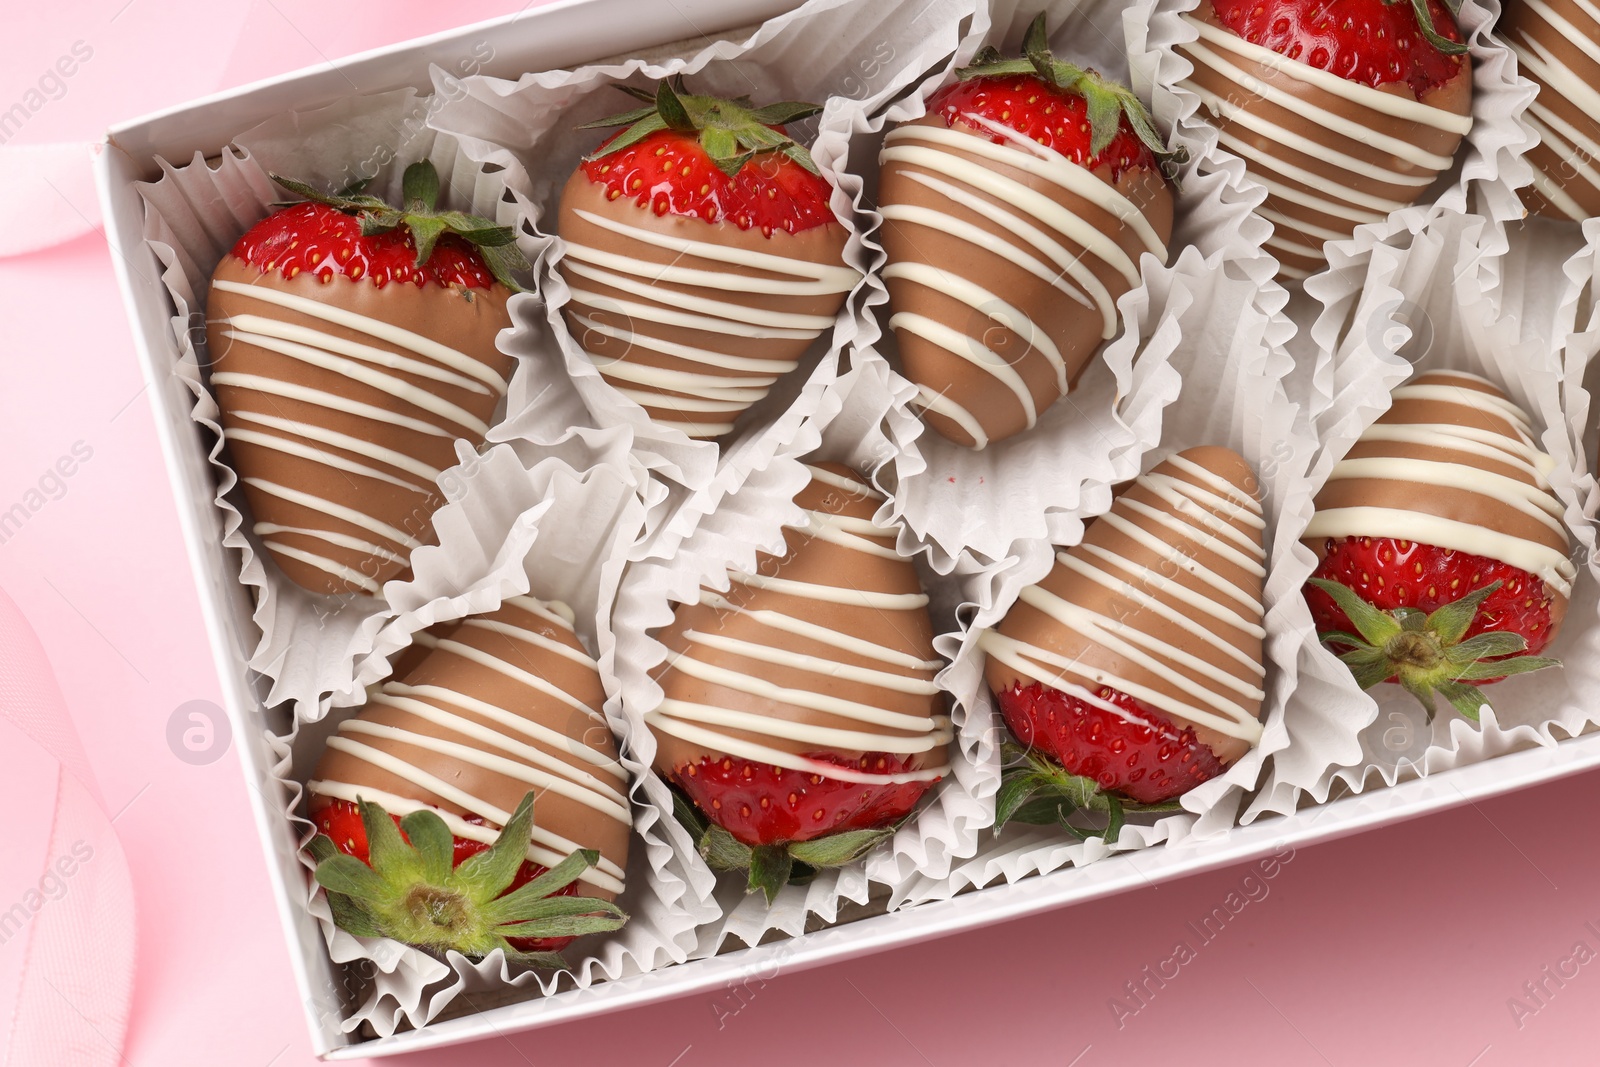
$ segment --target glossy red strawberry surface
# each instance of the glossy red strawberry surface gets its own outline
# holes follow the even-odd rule
[[[659,216],[672,215],[695,217],[710,223],[730,223],[742,230],[756,229],[768,236],[780,231],[791,234],[836,221],[829,203],[832,190],[826,181],[780,152],[763,152],[748,161],[731,178],[707,156],[697,133],[661,130],[615,152],[584,161],[582,168],[589,180],[605,186],[609,200],[627,199]]]
[[[1417,97],[1455,78],[1467,58],[1443,54],[1424,36],[1412,3],[1380,0],[1213,0],[1213,7],[1220,22],[1243,39],[1293,59],[1375,88],[1386,84],[1405,83]],[[1437,0],[1427,0],[1435,31],[1445,39],[1459,43],[1463,38],[1449,9]]]
[[[1094,780],[1102,791],[1146,805],[1167,801],[1220,774],[1224,769],[1209,747],[1198,740],[1192,726],[1180,729],[1165,716],[1132,697],[1108,687],[1100,687],[1095,695],[1119,708],[1123,714],[1113,713],[1062,691],[1035,683],[1025,686],[1017,685],[996,695],[1006,724],[1020,744],[1057,762],[1069,773]]]
[[[366,834],[358,808],[354,803],[332,799],[312,812],[312,820],[320,832],[326,835],[340,851],[368,863],[368,847]],[[540,939],[507,938],[507,942],[519,950],[527,952],[560,951],[575,939],[570,937]],[[504,893],[511,893],[545,872],[549,869],[531,861],[524,861]],[[453,866],[459,866],[466,858],[488,849],[488,844],[454,836]],[[578,882],[573,882],[554,893],[553,896],[574,896],[582,894]],[[467,816],[465,822],[481,825],[484,820],[475,816]],[[391,816],[398,826],[401,817]]]
[[[1545,582],[1523,570],[1492,559],[1415,542],[1387,538],[1349,537],[1325,542],[1325,556],[1312,576],[1344,584],[1367,602],[1386,611],[1409,607],[1428,612],[1499,580],[1503,585],[1484,600],[1462,640],[1490,631],[1504,631],[1522,636],[1527,642],[1526,655],[1537,655],[1550,640],[1554,593]],[[1307,585],[1305,595],[1318,631],[1355,632],[1351,621],[1324,590]]]
[[[362,236],[360,219],[331,206],[308,201],[278,210],[248,230],[234,246],[232,254],[265,273],[276,271],[288,280],[309,272],[326,284],[339,277],[354,281],[365,281],[381,288],[392,282],[423,287],[429,284],[487,289],[494,283],[494,275],[470,243],[451,233],[440,237],[429,260],[420,268],[415,265],[416,247],[411,231],[405,225],[374,236]]]
[[[929,103],[929,114],[939,114],[950,127],[960,123],[980,133],[987,133],[992,141],[1003,145],[1013,140],[1004,133],[986,129],[982,120],[998,124],[1055,151],[1087,169],[1109,164],[1114,182],[1129,168],[1158,169],[1158,161],[1123,116],[1109,145],[1096,155],[1091,153],[1092,142],[1087,103],[1083,95],[1048,84],[1034,73],[974,77],[954,83],[937,93]]]
[[[705,756],[697,763],[676,768],[673,779],[701,811],[743,843],[751,846],[806,841],[842,831],[885,828],[907,814],[936,780],[889,784],[856,783],[734,758]],[[822,752],[805,758],[888,775],[907,770],[910,758],[872,752],[852,761]]]

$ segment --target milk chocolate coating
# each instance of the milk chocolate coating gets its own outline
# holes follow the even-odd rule
[[[1158,465],[1117,497],[1108,515],[1092,520],[1081,543],[1065,550],[1036,590],[1025,592],[997,628],[1001,642],[985,641],[987,682],[994,692],[1056,680],[1094,691],[1102,684],[1129,694],[1180,727],[1190,726],[1223,764],[1230,764],[1254,746],[1263,697],[1263,528],[1255,476],[1247,461],[1229,449],[1209,446],[1189,449]],[[1030,675],[996,653],[1015,648],[1032,667]],[[1220,726],[1190,717],[1199,711],[1234,720]],[[1195,599],[1214,605],[1212,613],[1195,606]],[[1068,613],[1075,621],[1070,625],[1052,611]],[[1096,628],[1108,633],[1110,640],[1096,638]]]
[[[1382,112],[1361,100],[1373,91],[1423,103],[1454,115],[1470,115],[1472,86],[1470,61],[1464,56],[1453,79],[1417,97],[1405,82],[1389,82],[1375,89],[1349,81],[1346,94],[1332,92],[1309,76],[1310,64],[1278,57],[1269,62],[1233,51],[1202,37],[1198,46],[1179,45],[1179,52],[1194,63],[1194,72],[1183,85],[1202,96],[1222,99],[1222,107],[1207,101],[1206,116],[1223,133],[1223,148],[1241,157],[1252,177],[1268,186],[1269,194],[1260,212],[1277,230],[1266,246],[1281,261],[1285,278],[1302,278],[1326,265],[1324,241],[1349,237],[1360,223],[1379,221],[1390,211],[1417,201],[1428,187],[1428,180],[1443,170],[1402,158],[1375,144],[1374,133],[1442,157],[1454,156],[1463,135],[1450,129]],[[1200,53],[1202,47],[1247,77],[1293,98],[1293,103],[1271,99]],[[1194,17],[1232,37],[1208,0],[1201,0]],[[1359,136],[1333,129],[1314,109],[1329,112],[1368,131]],[[1399,181],[1350,169],[1336,161],[1336,153],[1399,177]]]
[[[880,204],[888,209],[881,236],[891,270],[885,275],[902,371],[910,381],[963,407],[981,427],[980,436],[938,409],[921,412],[927,424],[951,441],[973,448],[1014,435],[1030,426],[1027,407],[1014,386],[982,365],[987,349],[1017,373],[1037,416],[1063,396],[1057,371],[1030,334],[1037,329],[1054,344],[1064,364],[1069,387],[1076,382],[1103,340],[1103,313],[1064,294],[1053,282],[1065,273],[1040,247],[996,218],[996,211],[1010,213],[1049,236],[1105,286],[1113,302],[1132,286],[1122,272],[1026,207],[920,163],[890,158],[881,168]],[[1018,166],[960,146],[913,143],[973,164],[1040,195],[1113,240],[1135,264],[1148,249],[1128,225],[1106,210],[1025,165],[1035,157],[1016,146]],[[1169,240],[1173,221],[1173,194],[1159,174],[1146,168],[1129,168],[1114,182],[1110,165],[1102,165],[1089,172],[1128,199],[1148,220],[1163,246]],[[926,215],[920,220],[888,218],[901,206],[930,210],[978,228],[987,238],[982,244]],[[957,342],[966,352],[953,350],[906,326],[906,316],[921,316],[963,338]],[[977,307],[950,290],[946,276],[964,279],[993,295]],[[920,264],[940,272],[938,279],[894,277],[896,264]],[[952,127],[985,146],[994,135],[959,120]],[[1046,267],[1043,278],[1002,253],[1007,248]],[[944,118],[930,114],[907,126],[945,128]]]
[[[1439,371],[1422,374],[1395,390],[1393,405],[1358,440],[1314,500],[1315,513],[1303,541],[1322,559],[1331,541],[1346,536],[1393,537],[1484,556],[1538,573],[1527,557],[1551,560],[1555,568],[1546,584],[1552,595],[1552,636],[1564,616],[1568,596],[1557,587],[1576,573],[1566,556],[1570,544],[1560,517],[1564,511],[1545,477],[1552,462],[1536,447],[1526,415],[1495,385],[1475,375]],[[1488,546],[1451,540],[1452,526],[1431,527],[1433,518],[1489,533]],[[1386,508],[1387,515],[1363,523],[1352,508]],[[1524,506],[1511,503],[1513,492],[1504,480],[1526,488],[1516,494]],[[1437,466],[1408,469],[1399,465],[1417,461]],[[1397,431],[1422,440],[1393,440]],[[1375,476],[1373,460],[1379,470],[1390,468],[1386,476]]]
[[[644,407],[653,419],[682,428],[691,437],[714,438],[728,431],[740,413],[766,395],[775,380],[791,368],[842,306],[854,279],[842,258],[848,235],[835,221],[794,233],[743,230],[731,222],[712,224],[694,216],[657,215],[628,197],[608,200],[606,186],[591,181],[581,168],[573,173],[562,193],[558,226],[569,249],[557,268],[574,292],[564,312],[570,332],[608,381]],[[790,272],[735,261],[750,252],[832,269],[836,277],[826,284],[805,284],[806,267]],[[815,329],[764,325],[736,309],[820,317]],[[706,250],[681,251],[684,240],[730,251],[725,255]],[[610,229],[585,217],[583,212],[617,223]],[[664,244],[640,238],[639,229],[666,240]],[[583,255],[585,248],[601,253],[599,262]]]
[[[382,287],[337,276],[325,283],[309,272],[288,280],[276,272],[263,273],[230,253],[216,268],[206,309],[210,380],[220,407],[229,463],[240,478],[256,532],[285,576],[315,593],[377,593],[382,583],[407,571],[411,544],[432,540],[431,514],[444,502],[433,473],[454,466],[457,438],[481,445],[483,434],[396,393],[410,386],[488,423],[499,401],[513,361],[495,348],[495,336],[510,324],[505,305],[509,293],[498,283],[488,290],[392,283]],[[396,327],[451,348],[492,372],[500,384],[492,385],[371,330],[381,328],[363,321],[341,323],[244,293],[216,288],[220,281],[306,300]],[[448,373],[444,381],[406,368],[420,363]],[[403,421],[384,421],[371,408]]]
[[[798,756],[829,754],[855,760],[870,752],[912,755],[907,770],[945,767],[948,761],[947,743],[929,746],[929,740],[944,735],[943,700],[931,682],[939,666],[932,644],[933,628],[917,573],[911,563],[812,535],[805,528],[789,527],[784,556],[759,555],[758,575],[798,584],[789,591],[757,587],[736,575],[722,602],[682,605],[660,639],[673,653],[656,675],[668,700],[759,716],[757,725],[745,728],[675,716],[646,715],[658,743],[655,768],[668,777],[708,756],[757,757],[674,735],[662,726],[688,722],[735,743]],[[883,500],[856,472],[837,464],[820,464],[819,468],[854,483],[848,490],[816,478],[796,497],[796,504],[819,515],[869,521]],[[754,691],[766,685],[859,703],[910,718],[892,726],[821,710],[778,694]],[[833,602],[805,595],[805,591],[860,590],[908,598],[902,607]],[[784,627],[794,621],[870,643],[853,651]],[[787,664],[728,649],[727,639],[806,658],[800,665]],[[861,732],[874,740],[854,746],[820,743],[815,728]],[[852,669],[881,672],[903,682],[901,690],[872,682],[872,676],[852,676]],[[689,672],[700,664],[737,673],[737,677],[706,679]],[[892,530],[860,538],[887,553],[895,543]],[[778,730],[795,723],[801,736],[781,736],[768,730],[766,722]],[[694,638],[705,634],[721,648]],[[775,621],[761,613],[781,613]]]
[[[341,726],[319,762],[309,785],[312,810],[343,793],[375,791],[401,797],[455,816],[479,816],[496,832],[503,823],[488,812],[511,813],[530,789],[535,792],[533,843],[554,853],[539,859],[546,867],[578,847],[597,849],[617,879],[625,871],[630,832],[626,777],[616,758],[616,744],[599,711],[605,698],[598,671],[571,628],[537,601],[519,596],[491,614],[468,619],[439,639],[434,649],[403,677],[384,683],[377,698]],[[461,745],[498,766],[481,766],[453,752],[432,750],[404,737],[383,734],[385,726],[421,738]],[[378,765],[362,755],[362,745],[403,762],[404,774]],[[567,789],[566,793],[510,772],[512,767],[552,776]],[[616,890],[582,881],[584,893],[612,900]],[[433,792],[421,775],[430,776],[462,794],[446,796]],[[569,844],[541,839],[541,831]],[[593,803],[573,798],[573,790]]]
[[[1579,221],[1600,214],[1600,94],[1600,63],[1592,55],[1600,41],[1600,22],[1592,5],[1573,0],[1515,0],[1504,5],[1499,33],[1518,55],[1518,72],[1536,83],[1539,95],[1522,118],[1540,137],[1540,144],[1529,150],[1526,157],[1538,172],[1533,183],[1520,191],[1525,204],[1536,214]]]

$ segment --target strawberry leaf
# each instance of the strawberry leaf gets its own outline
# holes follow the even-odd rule
[[[666,80],[658,83],[656,102],[656,110],[668,129],[687,132],[694,131],[696,126],[678,93]]]
[[[1501,588],[1503,581],[1497,580],[1440,607],[1427,616],[1426,628],[1434,632],[1444,644],[1450,645],[1458,642],[1470,627],[1485,599]]]
[[[401,828],[419,854],[424,878],[431,882],[443,882],[448,878],[453,865],[454,848],[452,835],[441,817],[430,809],[422,808],[404,817],[401,821]]]
[[[1481,660],[1469,665],[1456,674],[1456,680],[1465,681],[1474,681],[1513,676],[1563,665],[1560,660],[1546,657],[1519,656],[1513,658],[1498,660]]]
[[[1470,665],[1478,661],[1503,656],[1514,655],[1527,651],[1527,641],[1522,635],[1503,631],[1488,631],[1446,649],[1446,657],[1451,663],[1463,666]]]
[[[359,900],[386,901],[392,896],[390,889],[376,871],[355,857],[340,853],[320,862],[314,873],[315,881],[329,891]]]
[[[824,111],[822,106],[806,102],[790,101],[771,104],[751,111],[751,117],[766,126],[781,126],[815,116]]]
[[[751,848],[747,892],[761,891],[770,905],[784,886],[788,883],[794,861],[787,848],[780,845],[764,845]]]
[[[440,181],[436,169],[430,161],[425,159],[408,165],[402,176],[402,188],[407,212],[433,213],[437,204],[440,188]]]
[[[840,832],[803,842],[793,842],[788,847],[788,852],[794,860],[816,868],[838,867],[854,862],[882,841],[893,835],[896,827],[879,829],[865,829]]]
[[[1470,720],[1475,722],[1479,721],[1481,708],[1488,702],[1481,690],[1474,686],[1456,681],[1442,682],[1436,687],[1439,694],[1445,697],[1457,711]]]
[[[500,947],[509,961],[542,970],[566,971],[571,969],[569,963],[556,952],[523,952],[513,948],[502,940]]]
[[[1379,647],[1402,631],[1402,626],[1389,614],[1382,611],[1360,597],[1352,590],[1342,584],[1324,579],[1311,578],[1308,583],[1327,593],[1350,620],[1368,644]]]
[[[709,824],[698,842],[698,852],[714,870],[744,870],[752,865],[752,848],[737,839],[723,827],[715,824]]]
[[[385,936],[381,926],[369,911],[359,903],[350,897],[340,893],[329,891],[328,896],[331,916],[336,926],[357,937],[376,938]]]
[[[447,226],[444,220],[436,216],[408,214],[405,222],[412,233],[416,250],[415,265],[420,268],[431,258],[438,238],[446,232]]]
[[[509,886],[527,855],[532,832],[535,792],[529,790],[489,848],[466,858],[455,870],[456,879],[466,887],[490,898],[497,896]]]

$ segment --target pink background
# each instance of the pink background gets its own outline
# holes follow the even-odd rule
[[[1415,1063],[1443,1065],[1592,1062],[1600,961],[1582,968],[1519,1025],[1507,1002],[1584,942],[1600,953],[1600,865],[1589,813],[1600,778],[1589,774],[1474,807],[1299,852],[1247,909],[1120,1029],[1107,1002],[1173,949],[1248,873],[1239,867],[913,948],[776,979],[737,998],[728,992],[401,1060],[418,1066],[470,1061],[479,1067],[575,1062],[590,1056],[649,1067],[810,1063],[821,1057],[898,1064],[1147,1062],[1171,1050],[1188,1063]],[[181,762],[167,747],[167,719],[181,703],[219,697],[189,570],[104,241],[96,233],[43,253],[0,261],[0,428],[0,511],[17,501],[79,440],[94,454],[0,551],[0,585],[19,603],[48,649],[132,866],[140,922],[137,983],[124,1061],[134,1067],[291,1067],[312,1062],[240,770],[231,754],[204,767]],[[0,111],[8,107],[80,39],[94,54],[12,142],[94,141],[108,124],[226,87],[517,9],[517,0],[239,0],[91,0],[15,7],[0,46]],[[43,837],[28,830],[30,786],[13,774],[0,787],[13,827],[0,840],[0,892],[8,903],[22,891],[7,869],[34,869]],[[22,942],[0,945],[0,1004]],[[0,751],[30,763],[8,733]]]

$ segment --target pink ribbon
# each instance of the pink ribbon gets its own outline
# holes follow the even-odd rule
[[[55,884],[68,879],[66,891],[31,913],[23,965],[2,1060],[6,1067],[111,1067],[121,1062],[134,974],[135,920],[132,884],[125,856],[102,803],[58,684],[35,632],[9,597],[0,590],[0,716],[60,763],[55,793],[43,815],[51,821],[49,840],[36,884]]]

